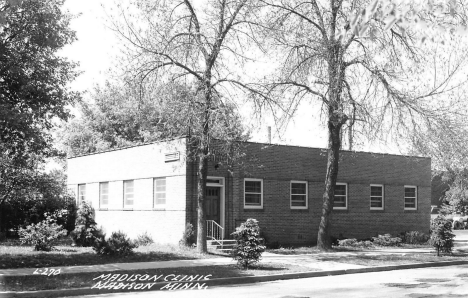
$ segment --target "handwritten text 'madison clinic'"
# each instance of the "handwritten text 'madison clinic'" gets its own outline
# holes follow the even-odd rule
[[[110,289],[119,290],[119,289],[126,290],[149,290],[158,282],[169,282],[160,289],[162,290],[179,290],[206,289],[207,287],[203,281],[209,280],[212,275],[178,275],[172,274],[166,275],[130,274],[102,274],[92,280],[99,280],[92,288],[112,290]]]

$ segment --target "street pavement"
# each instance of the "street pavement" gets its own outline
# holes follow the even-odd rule
[[[171,297],[185,297],[202,298],[217,297],[296,298],[303,297],[324,298],[343,297],[350,298],[354,297],[365,298],[383,297],[402,298],[431,298],[440,297],[455,298],[468,297],[468,265],[457,266],[401,270],[391,271],[320,277],[237,285],[208,287],[204,290],[176,290],[170,291],[159,290],[155,292],[140,292],[107,294],[84,296],[78,296],[87,298],[98,297],[116,297],[123,298],[132,297],[143,298],[156,297],[160,298]]]

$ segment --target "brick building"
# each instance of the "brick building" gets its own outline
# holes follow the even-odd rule
[[[196,164],[185,161],[186,151],[186,138],[142,145],[76,157],[68,159],[68,185],[77,195],[77,200],[89,200],[96,211],[96,221],[107,233],[122,229],[132,238],[147,231],[158,242],[176,243],[180,240],[186,223],[196,224]],[[257,218],[268,242],[278,241],[283,244],[310,244],[316,241],[320,218],[326,166],[326,153],[324,149],[254,143],[248,142],[244,147],[246,158],[243,165],[234,166],[230,171],[215,161],[210,162],[208,174],[206,208],[207,220],[213,220],[222,227],[225,238],[242,222],[249,218]],[[429,229],[431,201],[431,166],[429,158],[343,151],[341,155],[334,209],[332,213],[332,235],[345,237],[366,238],[384,233],[397,234],[404,231],[418,230],[427,233]]]

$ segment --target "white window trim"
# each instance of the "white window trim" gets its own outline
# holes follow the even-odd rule
[[[337,182],[336,185],[345,185],[346,187],[346,195],[345,197],[346,207],[337,207],[333,206],[333,210],[347,210],[348,208],[348,183],[343,183]]]
[[[167,204],[167,177],[155,177],[157,178],[153,178],[153,209],[165,209]],[[155,180],[165,179],[165,204],[156,204],[156,200],[155,196],[156,192],[155,185]]]
[[[109,204],[109,195],[110,191],[109,186],[110,186],[109,182],[100,182],[99,185],[99,207],[102,208],[108,208]],[[102,186],[103,184],[107,184],[108,188],[107,189],[107,199],[108,203],[106,204],[102,204]]]
[[[244,209],[263,209],[263,179],[248,178],[244,178],[244,187],[243,191],[244,195]],[[246,195],[245,186],[245,182],[247,181],[260,181],[261,183],[261,196],[260,205],[258,206],[246,205],[245,200],[245,193]]]
[[[415,190],[415,207],[413,208],[408,208],[405,206],[406,200],[406,195],[404,191],[404,210],[417,210],[418,206],[418,190],[417,186],[413,185],[404,185],[404,188],[414,188]]]
[[[371,201],[372,196],[370,193],[370,198],[369,196],[370,202],[369,200],[370,206],[370,210],[384,210],[385,202],[385,189],[383,184],[370,184],[370,187],[374,186],[375,187],[381,187],[382,189],[382,207],[372,207],[371,205]]]
[[[290,181],[290,209],[308,209],[308,182],[306,181],[296,181],[292,180],[294,181]],[[299,184],[304,184],[306,185],[305,202],[305,206],[292,206],[292,200],[293,196],[292,191],[292,184],[295,183]]]
[[[133,179],[129,180],[124,180],[123,183],[123,203],[124,209],[133,209],[135,204],[135,180],[131,180]],[[125,189],[126,191],[125,182],[129,182],[132,181],[133,183],[133,193],[132,191],[133,197],[133,204],[131,205],[127,205],[126,202],[126,194]]]

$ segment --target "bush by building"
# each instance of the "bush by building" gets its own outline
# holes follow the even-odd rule
[[[454,245],[453,240],[455,236],[452,232],[452,222],[444,217],[443,215],[439,215],[431,221],[431,235],[430,242],[437,252],[437,256],[440,256],[440,252],[447,253],[451,253]]]
[[[50,214],[46,213],[45,216],[46,218],[42,221],[36,224],[31,224],[24,228],[19,228],[19,233],[20,239],[22,244],[29,244],[34,246],[34,250],[39,251],[50,251],[53,247],[53,242],[62,236],[66,236],[67,232],[61,225],[57,224],[57,218],[62,216],[62,212],[58,212],[55,214]]]
[[[238,265],[243,268],[246,269],[253,264],[257,263],[260,260],[261,256],[266,247],[261,244],[263,240],[260,236],[260,228],[257,220],[248,218],[246,222],[241,224],[241,226],[236,228],[236,231],[231,234],[236,241],[236,245],[234,247],[232,251],[233,258],[237,261]]]
[[[113,232],[107,240],[104,234],[99,237],[94,243],[93,248],[97,254],[101,255],[114,256],[127,256],[132,253],[133,253],[133,249],[138,247],[138,245],[129,239],[125,233],[120,231],[116,232]]]

